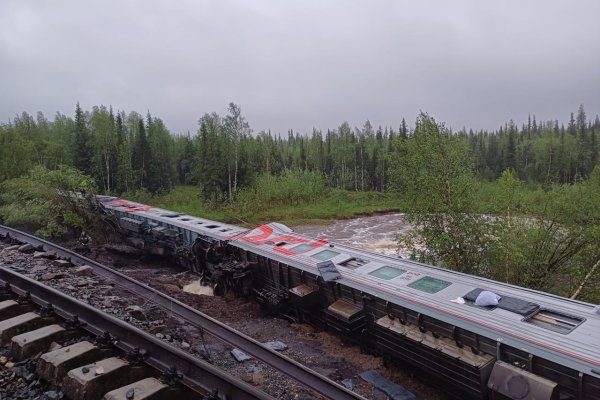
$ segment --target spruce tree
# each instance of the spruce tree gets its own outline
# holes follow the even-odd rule
[[[137,185],[139,189],[146,188],[147,190],[147,163],[149,160],[150,149],[147,138],[143,119],[138,119],[138,130],[135,139],[132,156],[132,164],[134,172],[137,178]]]
[[[87,125],[85,116],[78,102],[76,106],[74,133],[74,162],[77,169],[90,176],[92,172],[92,157],[93,153],[91,136]]]

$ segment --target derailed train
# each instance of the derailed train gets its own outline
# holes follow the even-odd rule
[[[263,306],[273,312],[334,329],[346,338],[395,362],[413,367],[433,377],[457,398],[600,400],[600,316],[591,304],[354,248],[298,234],[281,224],[272,223],[249,229],[208,220],[107,196],[97,196],[102,209],[113,217],[120,231],[135,245],[155,253],[174,257],[181,264],[198,273],[220,293],[231,291],[241,295],[254,295]],[[474,300],[483,289],[502,296],[495,307],[476,306]],[[451,301],[459,297],[465,299],[464,304]]]

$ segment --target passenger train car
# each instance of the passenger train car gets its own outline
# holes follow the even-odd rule
[[[234,292],[241,295],[254,295],[263,306],[273,312],[327,327],[391,361],[414,368],[442,383],[457,398],[600,400],[600,316],[591,304],[371,252],[298,234],[281,224],[272,223],[249,229],[208,220],[107,196],[97,196],[102,209],[112,217],[119,230],[135,245],[158,254],[173,256],[181,264],[197,272],[219,292]],[[475,299],[482,290],[491,291],[501,297],[496,307],[475,306]]]

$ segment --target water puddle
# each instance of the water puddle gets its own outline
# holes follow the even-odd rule
[[[184,286],[182,291],[189,293],[199,295],[214,296],[213,289],[212,287],[203,285],[200,283],[200,279]]]

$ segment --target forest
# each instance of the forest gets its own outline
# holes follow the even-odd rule
[[[335,129],[325,131],[315,130],[309,134],[290,131],[284,134],[261,131],[254,133],[237,105],[231,102],[227,116],[209,112],[200,118],[197,132],[176,135],[171,133],[160,118],[135,112],[114,111],[104,106],[93,107],[91,111],[83,111],[77,104],[73,118],[59,113],[50,121],[40,112],[35,117],[25,112],[0,126],[0,182],[21,176],[37,164],[51,170],[63,165],[74,167],[93,178],[104,193],[120,194],[144,190],[152,194],[166,193],[175,185],[200,185],[206,201],[232,200],[239,189],[252,186],[258,177],[265,175],[281,176],[285,171],[312,171],[322,174],[326,186],[355,191],[385,191],[394,188],[390,178],[390,159],[397,143],[410,137],[414,131],[403,117],[398,127],[375,127],[367,120],[362,127],[352,127],[345,122]],[[511,169],[521,181],[540,185],[571,184],[588,177],[598,162],[599,150],[600,119],[588,120],[582,104],[576,113],[571,113],[566,127],[557,120],[542,122],[533,117],[519,127],[511,120],[495,131],[462,130],[449,133],[468,144],[476,178],[485,181],[497,180],[505,170]]]
[[[598,166],[600,123],[598,116],[589,119],[582,105],[565,120],[538,121],[534,115],[519,125],[511,120],[494,131],[451,130],[424,112],[411,125],[402,117],[397,127],[375,126],[368,120],[360,127],[351,127],[347,122],[326,131],[274,133],[267,131],[253,132],[239,106],[230,102],[226,116],[208,112],[199,118],[197,132],[172,134],[159,117],[97,106],[86,112],[77,103],[73,117],[57,113],[51,122],[40,112],[35,117],[25,112],[0,126],[0,221],[27,228],[47,236],[57,236],[84,225],[87,220],[57,200],[56,189],[113,194],[197,214],[209,210],[209,216],[250,224],[278,214],[265,214],[265,203],[284,210],[301,209],[308,219],[334,204],[355,203],[366,207],[400,210],[418,227],[411,235],[397,238],[400,244],[411,248],[416,259],[461,271],[600,303],[600,204],[600,170]],[[163,203],[180,192],[178,204]],[[180,197],[186,197],[197,205],[190,207]]]

